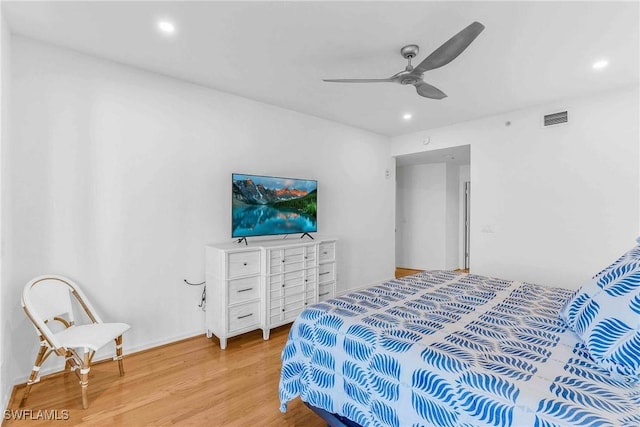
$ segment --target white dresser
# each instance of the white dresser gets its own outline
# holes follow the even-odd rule
[[[302,310],[308,305],[335,297],[336,286],[336,239],[315,237],[315,240],[287,239],[254,241],[248,244],[224,243],[206,247],[206,324],[207,336],[215,335],[219,338],[221,349],[226,348],[227,338],[262,328],[264,340],[268,339],[270,329],[293,321]]]

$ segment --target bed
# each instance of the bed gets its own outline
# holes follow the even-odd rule
[[[399,279],[311,306],[301,313],[294,323],[283,351],[279,395],[283,413],[289,401],[298,397],[325,418],[330,425],[393,426],[569,426],[640,426],[640,383],[636,377],[613,372],[592,359],[593,350],[558,316],[561,310],[571,313],[573,321],[582,321],[582,331],[586,330],[585,321],[595,317],[582,300],[571,306],[571,300],[579,299],[579,292],[450,271],[430,271]],[[638,363],[637,352],[630,363]]]

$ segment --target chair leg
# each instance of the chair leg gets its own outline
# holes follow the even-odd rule
[[[46,359],[49,354],[47,352],[48,348],[44,340],[41,340],[40,344],[40,348],[38,353],[31,373],[28,380],[23,397],[20,404],[20,407],[24,407],[29,396],[32,385],[35,383],[39,373],[40,368],[42,364]]]
[[[85,349],[83,365],[80,370],[80,382],[82,393],[82,403],[83,409],[88,409],[88,377],[90,369],[90,354],[89,349]]]
[[[118,362],[120,376],[124,376],[124,370],[122,358],[123,358],[122,353],[122,334],[115,339],[116,349],[116,358]]]

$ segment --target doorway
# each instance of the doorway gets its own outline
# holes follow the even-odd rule
[[[407,269],[424,270],[446,269],[451,270],[468,269],[470,256],[469,238],[470,212],[470,200],[467,196],[467,187],[470,195],[470,145],[461,146],[410,154],[396,157],[396,266]]]

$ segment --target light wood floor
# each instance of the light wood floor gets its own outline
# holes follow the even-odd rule
[[[398,278],[418,273],[419,273],[425,270],[422,270],[409,268],[401,267],[396,267],[395,273],[395,277]],[[468,273],[469,273],[469,269],[457,269],[453,271]]]
[[[397,267],[395,271],[395,277],[398,278],[402,277],[419,273],[425,270],[412,269],[412,268]]]
[[[289,403],[287,413],[279,412],[278,384],[281,365],[280,354],[285,343],[290,325],[272,330],[270,340],[264,341],[260,330],[230,339],[226,350],[220,350],[217,338],[207,339],[204,335],[124,357],[125,377],[119,377],[117,363],[112,361],[96,364],[90,372],[89,389],[89,409],[82,410],[80,388],[75,374],[52,374],[33,385],[29,399],[24,409],[32,409],[32,417],[36,417],[39,410],[58,410],[58,415],[62,416],[62,410],[69,410],[68,421],[3,421],[3,426],[25,425],[104,426],[188,425],[209,426],[325,426],[322,420],[297,399]],[[25,386],[16,386],[8,408],[17,410]]]

